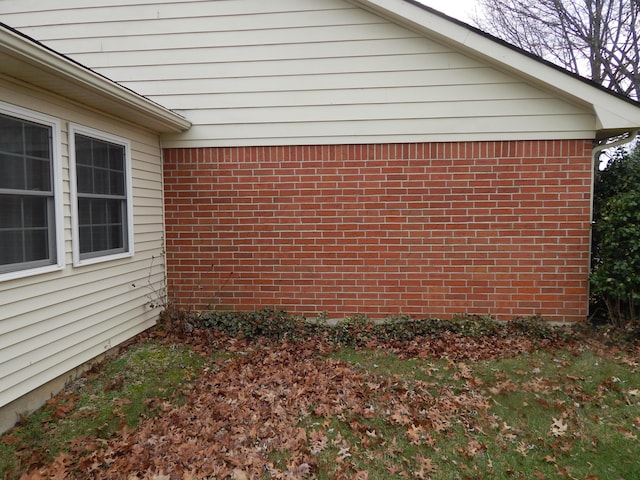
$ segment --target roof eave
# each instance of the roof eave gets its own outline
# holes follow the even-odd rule
[[[9,27],[0,24],[0,57],[16,62],[3,61],[3,74],[10,76],[63,96],[72,89],[75,94],[72,98],[97,110],[123,118],[160,133],[178,133],[191,128],[191,122],[174,112],[112,81],[52,50]]]

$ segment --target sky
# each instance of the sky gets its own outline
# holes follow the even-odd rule
[[[474,12],[475,0],[418,0],[422,3],[455,18],[470,23],[470,12]]]

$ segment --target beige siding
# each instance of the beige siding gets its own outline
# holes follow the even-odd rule
[[[0,282],[0,407],[88,361],[152,325],[157,318],[158,311],[149,307],[149,300],[162,291],[164,283],[162,190],[160,149],[157,135],[98,113],[87,112],[80,106],[42,92],[29,89],[0,76],[0,100],[58,118],[62,126],[61,144],[63,175],[64,226],[66,266],[61,271]],[[135,253],[133,257],[78,267],[72,265],[70,189],[67,130],[69,121],[129,139],[131,144],[133,191]],[[14,415],[0,410],[0,415]]]
[[[463,137],[470,140],[577,138],[593,137],[596,117],[586,106],[567,103],[554,94],[490,66],[342,0],[240,0],[160,1],[92,0],[79,7],[71,0],[51,2],[4,0],[0,4],[3,20],[105,75],[188,117],[195,125],[189,132],[165,137],[164,146],[204,146],[446,141]]]

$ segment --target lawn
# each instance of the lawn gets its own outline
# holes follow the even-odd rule
[[[92,371],[0,439],[0,478],[7,479],[263,479],[556,479],[640,479],[640,367],[637,347],[616,348],[583,336],[560,334],[536,323],[530,332],[506,331],[485,321],[466,321],[464,328],[442,328],[425,331],[398,325],[383,331],[359,321],[303,337],[239,333],[235,338],[210,329],[190,329],[188,335],[156,329],[136,340],[122,354]]]

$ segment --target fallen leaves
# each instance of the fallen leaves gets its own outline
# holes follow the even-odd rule
[[[448,430],[457,425],[470,426],[469,418],[485,417],[489,402],[474,389],[472,370],[463,363],[454,364],[458,376],[469,385],[461,390],[425,382],[412,383],[402,378],[372,377],[344,362],[318,355],[328,348],[318,340],[295,343],[243,343],[235,340],[229,344],[230,350],[241,353],[222,358],[207,368],[191,391],[184,406],[173,406],[156,398],[148,400],[159,409],[159,417],[142,422],[135,431],[123,429],[118,436],[88,450],[78,444],[73,456],[31,473],[31,479],[41,474],[46,478],[75,478],[72,472],[83,472],[82,479],[132,479],[177,480],[206,477],[239,480],[259,478],[267,471],[271,478],[305,479],[316,475],[322,457],[332,456],[337,478],[368,478],[368,472],[361,467],[367,456],[367,448],[374,446],[387,452],[390,458],[400,453],[394,439],[387,439],[366,423],[367,419],[377,417],[405,429],[408,440],[415,445],[430,448],[436,443],[431,433]],[[414,478],[427,478],[436,468],[431,458],[417,454],[413,459],[416,465]],[[352,438],[347,439],[331,427],[337,419],[350,427]],[[482,454],[482,445],[471,440],[464,454],[471,456]],[[300,420],[312,416],[322,419],[318,425],[301,426]],[[287,452],[286,462],[274,463],[270,456],[275,452]],[[114,402],[114,412],[130,401],[121,397]],[[386,411],[382,410],[376,405],[385,405]]]
[[[75,394],[63,394],[56,396],[52,397],[46,404],[54,408],[54,417],[58,419],[64,418],[74,409],[79,397]]]
[[[310,452],[312,455],[316,456],[323,452],[327,448],[329,440],[327,436],[321,431],[313,431],[309,434]]]
[[[479,378],[476,361],[510,355],[535,348],[525,340],[493,337],[467,338],[447,332],[429,341],[367,345],[393,352],[399,358],[445,358],[439,362],[418,361],[413,375],[383,374],[382,361],[373,370],[325,355],[332,348],[318,338],[300,342],[266,342],[216,338],[216,347],[225,353],[209,363],[199,378],[186,392],[186,404],[176,406],[158,397],[147,400],[159,416],[143,420],[135,430],[124,429],[106,440],[81,440],[51,465],[34,468],[24,479],[57,478],[66,479],[188,480],[209,478],[239,480],[265,478],[301,480],[315,478],[322,472],[327,478],[367,480],[378,475],[426,480],[443,473],[443,464],[453,465],[461,478],[491,478],[497,448],[524,462],[538,461],[538,470],[530,473],[536,478],[569,478],[574,473],[563,465],[581,440],[577,402],[603,401],[609,391],[637,404],[638,390],[612,377],[597,384],[598,393],[586,393],[582,387],[586,377],[564,373],[551,381],[537,363]],[[495,414],[492,409],[498,400],[520,393],[530,394],[517,408],[526,409],[531,405],[549,411],[532,438],[527,425],[516,418]],[[635,439],[635,430],[640,428],[640,419],[635,412],[620,433],[630,440]],[[55,401],[62,416],[74,406],[74,397]],[[113,401],[115,415],[130,401],[123,397]],[[454,447],[444,454],[440,451],[442,443],[455,439]],[[569,360],[557,360],[558,369],[569,364]],[[7,435],[3,441],[9,445],[17,440]],[[370,464],[376,465],[378,473],[369,472]],[[199,344],[199,349],[206,354],[207,347]],[[515,469],[512,478],[522,478]]]
[[[217,478],[232,478],[238,480],[257,478],[268,468],[273,478],[306,478],[317,468],[317,457],[330,447],[328,437],[322,432],[314,432],[298,426],[299,420],[311,412],[327,418],[342,414],[359,415],[363,410],[361,399],[370,395],[364,377],[342,362],[317,357],[317,350],[313,344],[285,344],[250,348],[246,346],[247,353],[223,361],[201,378],[185,405],[168,409],[158,418],[145,422],[134,432],[128,432],[87,456],[75,460],[73,468],[88,472],[85,478],[118,479],[142,472],[144,478],[160,478],[181,479],[186,465],[197,479],[210,474]],[[273,466],[268,455],[275,451],[292,452],[286,468]],[[348,463],[352,456],[352,446],[344,441],[337,448],[336,461]]]

